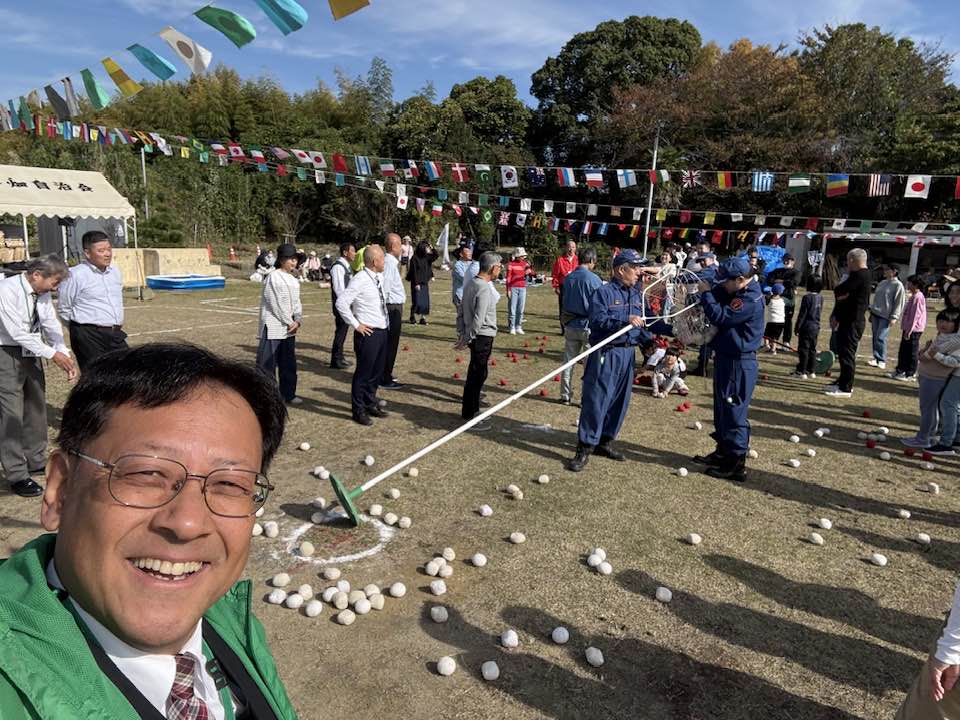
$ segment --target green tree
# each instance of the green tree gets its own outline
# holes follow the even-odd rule
[[[454,85],[448,97],[462,109],[465,121],[479,142],[489,145],[523,146],[532,112],[517,96],[516,88],[513,81],[503,76],[498,76],[492,80],[481,76],[462,84]]]

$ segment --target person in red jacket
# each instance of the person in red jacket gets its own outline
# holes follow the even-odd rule
[[[560,316],[562,315],[563,301],[563,282],[567,275],[578,267],[577,247],[576,242],[572,240],[568,240],[565,245],[565,250],[564,254],[558,257],[553,266],[552,271],[552,285],[555,292],[558,296]],[[560,334],[563,335],[563,324],[561,320],[561,330]]]
[[[508,300],[508,323],[510,330],[510,334],[524,334],[522,327],[524,314],[527,278],[533,274],[533,269],[526,260],[527,254],[522,246],[516,248],[512,260],[508,263],[506,281]]]

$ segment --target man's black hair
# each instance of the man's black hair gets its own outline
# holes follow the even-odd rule
[[[83,235],[81,242],[83,250],[88,250],[94,244],[105,241],[110,242],[110,237],[101,231],[89,231]]]
[[[262,440],[261,472],[266,472],[280,444],[288,412],[274,381],[257,368],[221,357],[205,349],[189,344],[153,343],[108,353],[91,363],[69,395],[63,409],[61,425],[57,441],[61,450],[81,452],[88,442],[101,432],[112,410],[127,404],[142,408],[164,407],[183,400],[204,386],[225,387],[239,394],[251,407],[260,425]],[[230,428],[224,428],[224,433],[231,433]]]
[[[588,246],[583,246],[578,251],[578,265],[587,265],[591,263],[595,263],[597,260],[597,254],[595,248]]]
[[[340,256],[344,256],[348,252],[350,248],[355,248],[356,244],[352,241],[346,241],[339,244],[339,250]]]
[[[807,281],[806,288],[808,292],[815,293],[820,293],[823,289],[823,280],[816,275],[811,275]]]
[[[960,331],[960,311],[952,308],[948,308],[943,310],[942,310],[936,315],[935,322],[949,322],[954,324],[954,332]]]

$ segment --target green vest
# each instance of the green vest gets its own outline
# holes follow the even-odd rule
[[[0,561],[0,716],[5,720],[48,720],[52,719],[89,720],[140,720],[138,716],[119,690],[100,670],[74,617],[47,582],[46,569],[54,554],[56,535],[43,535],[27,545],[6,561]],[[287,696],[266,643],[263,627],[251,612],[251,581],[241,581],[233,586],[204,616],[224,641],[236,653],[280,720],[296,720],[296,714]]]

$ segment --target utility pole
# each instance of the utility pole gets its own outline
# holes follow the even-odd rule
[[[141,164],[144,193],[144,207],[146,220],[149,221],[150,217],[147,182],[146,164],[145,157],[145,150],[143,146],[141,146]]]
[[[643,249],[643,256],[645,260],[648,252],[649,233],[650,229],[652,208],[655,183],[651,178],[649,185],[648,199],[645,226]],[[662,123],[658,121],[656,132],[653,155],[653,169],[655,172],[657,168],[659,145]]]

